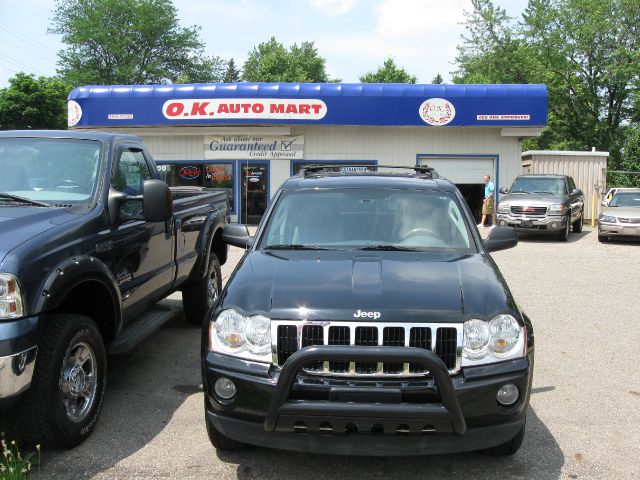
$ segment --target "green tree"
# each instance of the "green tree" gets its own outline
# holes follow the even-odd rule
[[[593,147],[611,152],[613,165],[619,163],[625,123],[634,118],[634,93],[638,88],[640,67],[640,4],[635,0],[531,0],[519,23],[507,15],[504,9],[494,6],[491,0],[472,0],[473,10],[466,17],[466,32],[460,45],[454,81],[461,83],[545,83],[549,91],[549,110],[548,127],[540,138],[528,140],[524,148],[544,148],[589,150]]]
[[[233,57],[227,63],[227,67],[223,77],[222,81],[226,83],[232,83],[240,81],[241,77],[240,70],[237,69]]]
[[[442,75],[440,73],[436,73],[438,74],[432,79],[431,84],[442,84],[444,83]]]
[[[607,185],[616,186],[627,186],[640,187],[640,124],[633,124],[625,129],[625,139],[620,163],[617,169],[627,172],[638,172],[634,174],[609,174],[607,180]]]
[[[37,77],[24,73],[18,73],[9,80],[9,87],[0,90],[0,129],[65,129],[67,124],[67,97],[72,87],[57,77]]]
[[[395,61],[389,57],[384,60],[382,67],[380,65],[375,72],[368,72],[364,74],[359,78],[362,83],[407,83],[416,84],[416,78],[414,75],[410,75],[404,68],[396,66]]]
[[[269,41],[261,43],[252,50],[243,66],[242,79],[246,81],[261,82],[288,82],[319,83],[331,81],[326,72],[326,60],[318,54],[313,42],[303,42],[299,45],[294,44],[288,49],[273,37]]]
[[[199,36],[199,27],[182,28],[179,24],[176,9],[171,0],[56,0],[50,33],[59,34],[69,47],[59,53],[58,71],[71,85],[92,84],[138,84],[219,81],[224,71],[224,62],[217,57],[204,56],[204,45]]]

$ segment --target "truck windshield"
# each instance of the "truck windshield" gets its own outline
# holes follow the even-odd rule
[[[260,248],[268,250],[305,249],[347,249],[409,251],[435,251],[469,253],[472,245],[469,232],[463,215],[455,196],[447,193],[412,190],[372,189],[343,189],[287,191],[282,193],[269,218],[261,243]]]
[[[539,193],[556,194],[560,195],[567,194],[566,184],[563,178],[527,177],[518,177],[514,182],[509,193],[516,193],[530,194]]]
[[[2,202],[9,201],[12,197],[30,200],[35,203],[58,204],[74,204],[86,202],[93,197],[96,190],[102,144],[96,141],[88,140],[40,138],[0,138],[0,194],[4,194]]]

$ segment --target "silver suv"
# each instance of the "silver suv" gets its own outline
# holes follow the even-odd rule
[[[572,177],[563,175],[522,175],[517,177],[510,189],[502,188],[499,192],[504,195],[500,200],[497,210],[497,225],[514,227],[520,232],[547,234],[556,235],[562,242],[567,240],[572,228],[574,233],[581,232],[584,208],[584,196],[582,191],[576,187]]]

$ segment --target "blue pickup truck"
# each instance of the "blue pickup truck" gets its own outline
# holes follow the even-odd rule
[[[89,435],[97,423],[106,385],[107,355],[127,352],[173,316],[173,311],[156,305],[161,299],[181,289],[186,318],[200,325],[208,308],[217,301],[221,287],[220,265],[226,263],[227,249],[221,234],[228,217],[228,203],[225,192],[169,187],[158,178],[154,163],[140,137],[111,133],[54,131],[0,131],[0,410],[23,442],[55,448],[73,447]]]

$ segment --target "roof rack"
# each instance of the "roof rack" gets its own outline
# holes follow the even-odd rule
[[[426,165],[407,166],[387,165],[363,164],[338,164],[325,163],[321,164],[316,164],[306,165],[300,169],[299,174],[300,175],[305,178],[310,175],[319,173],[323,170],[328,169],[340,169],[346,167],[350,169],[354,167],[359,168],[372,169],[377,172],[379,168],[403,170],[412,170],[416,176],[425,177],[432,179],[437,179],[439,176],[435,169]],[[337,173],[349,174],[360,173],[352,170],[347,170],[345,171],[338,171]]]

